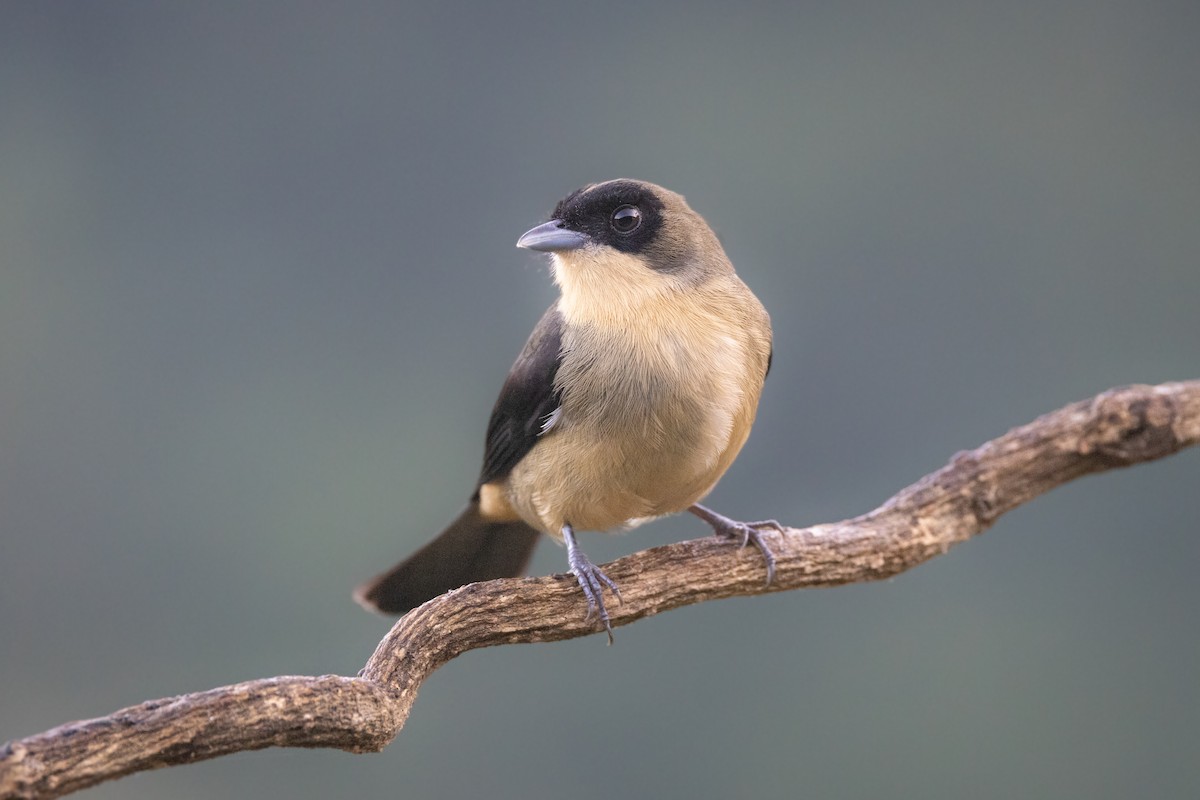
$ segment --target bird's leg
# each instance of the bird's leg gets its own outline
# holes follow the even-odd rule
[[[767,573],[766,584],[770,586],[774,577],[776,562],[775,556],[763,539],[760,532],[764,529],[772,529],[782,533],[785,529],[777,520],[767,520],[752,522],[735,521],[699,504],[693,504],[688,510],[708,523],[719,537],[733,539],[740,538],[742,548],[752,542],[765,558]]]
[[[606,629],[610,645],[614,641],[609,616],[603,601],[603,589],[606,585],[620,603],[621,597],[618,588],[579,548],[576,542],[572,526],[568,523],[563,525],[561,532],[566,545],[570,571],[576,578],[586,598],[588,605],[585,621],[590,620],[595,613]]]

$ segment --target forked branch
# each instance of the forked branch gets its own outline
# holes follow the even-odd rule
[[[337,748],[354,752],[379,751],[401,730],[421,684],[434,670],[461,653],[480,647],[571,638],[597,632],[597,625],[584,622],[582,596],[570,575],[475,583],[438,597],[400,619],[380,643],[359,676],[276,677],[140,704],[94,720],[71,723],[0,747],[0,798],[52,798],[135,772],[274,746]],[[645,550],[615,561],[604,569],[622,589],[623,602],[610,608],[614,627],[685,605],[726,597],[875,580],[905,571],[986,530],[1002,514],[1063,483],[1083,475],[1161,458],[1200,441],[1200,380],[1159,385],[1117,388],[1051,413],[968,452],[960,452],[943,468],[905,489],[868,514],[841,522],[765,534],[778,559],[775,581],[766,588],[761,555],[751,547],[740,550],[711,537]]]

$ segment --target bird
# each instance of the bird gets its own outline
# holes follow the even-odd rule
[[[359,586],[353,596],[362,607],[387,614],[400,614],[466,583],[522,575],[543,533],[565,544],[568,564],[588,605],[585,618],[613,635],[604,589],[620,603],[619,587],[579,549],[576,532],[628,529],[649,520],[687,510],[708,523],[718,537],[754,544],[764,558],[768,585],[773,579],[776,560],[762,533],[783,530],[777,521],[739,522],[700,504],[733,462],[749,436],[774,351],[769,313],[737,274],[714,231],[681,195],[644,180],[616,179],[582,186],[559,201],[548,220],[519,237],[517,247],[548,254],[559,296],[539,320],[504,381],[487,426],[482,469],[466,508],[433,540],[394,567]]]

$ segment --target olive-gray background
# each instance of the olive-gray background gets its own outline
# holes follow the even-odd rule
[[[1114,385],[1200,376],[1200,5],[1188,3],[533,4],[9,2],[0,15],[0,741],[147,699],[277,674],[355,673],[389,625],[350,602],[350,587],[417,547],[460,508],[476,473],[486,417],[506,369],[553,292],[543,258],[512,246],[566,192],[587,181],[632,175],[680,190],[710,222],[775,319],[777,356],[752,439],[710,501],[727,514],[813,524],[863,512],[950,457],[1037,415]],[[1084,480],[1009,515],[986,536],[887,583],[702,604],[620,629],[612,649],[600,638],[468,653],[428,681],[399,740],[380,756],[274,750],[143,775],[93,790],[92,798],[569,796],[576,797],[1180,797],[1200,787],[1200,656],[1197,507],[1200,452]],[[597,562],[657,543],[704,534],[698,521],[678,517],[620,537],[583,536]],[[540,575],[565,569],[563,550],[543,542],[531,568]]]

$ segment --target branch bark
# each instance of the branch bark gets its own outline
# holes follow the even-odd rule
[[[421,683],[437,668],[468,650],[495,645],[568,639],[597,632],[597,625],[583,621],[584,603],[573,578],[561,575],[474,583],[432,600],[399,620],[378,646],[359,676],[275,677],[139,704],[98,719],[71,723],[0,747],[0,799],[27,800],[57,797],[131,773],[274,746],[337,748],[353,752],[379,751],[402,729]],[[1084,475],[1161,458],[1200,441],[1200,381],[1117,388],[1043,416],[969,452],[956,453],[948,465],[896,494],[874,511],[846,521],[765,534],[778,559],[774,584],[765,587],[761,555],[752,548],[738,549],[711,537],[645,550],[612,562],[604,570],[622,588],[623,602],[611,609],[614,627],[688,604],[727,597],[876,580],[901,573],[986,530],[1004,513],[1065,482]]]

